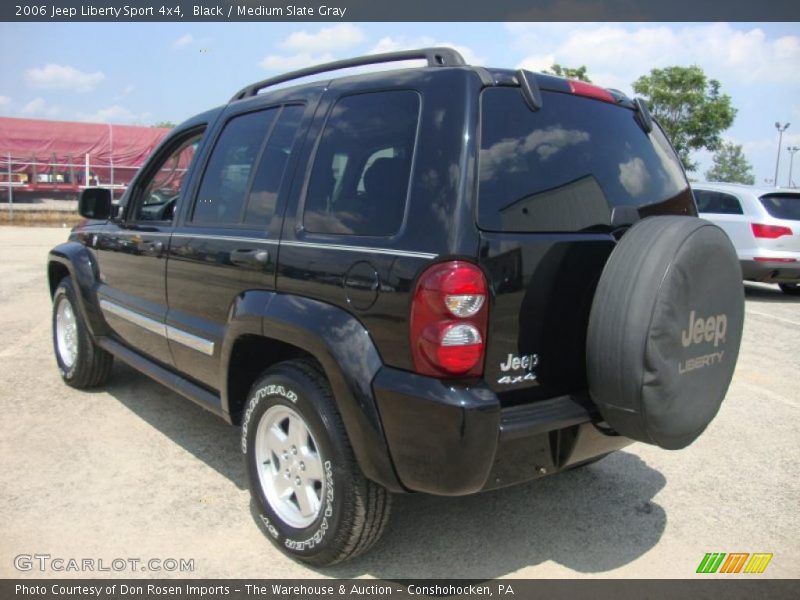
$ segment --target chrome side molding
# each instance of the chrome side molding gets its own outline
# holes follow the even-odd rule
[[[99,304],[101,309],[104,313],[116,316],[155,334],[209,356],[213,356],[215,347],[214,342],[168,325],[107,300],[101,299]]]

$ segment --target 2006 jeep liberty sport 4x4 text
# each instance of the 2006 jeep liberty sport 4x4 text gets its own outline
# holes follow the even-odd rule
[[[743,326],[743,290],[737,256],[722,230],[697,217],[692,194],[676,153],[642,101],[586,83],[528,72],[468,66],[451,48],[435,48],[350,59],[298,71],[247,86],[223,106],[193,117],[169,133],[114,207],[109,190],[87,188],[78,203],[85,220],[49,255],[48,274],[53,300],[53,344],[64,382],[78,388],[98,386],[109,378],[113,357],[121,360],[241,428],[241,444],[253,497],[265,535],[287,554],[314,565],[329,565],[368,550],[385,529],[393,493],[469,494],[522,482],[585,464],[636,441],[678,450],[696,440],[717,413],[734,372]],[[351,75],[288,86],[292,80],[343,68],[411,59],[426,61],[425,66]]]

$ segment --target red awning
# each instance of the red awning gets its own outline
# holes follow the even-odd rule
[[[86,154],[90,154],[90,161],[93,166],[109,166],[113,163],[114,167],[137,167],[141,165],[170,129],[135,126],[12,118],[0,117],[0,162],[5,163],[9,152],[13,163],[33,162],[52,163],[54,158],[56,162],[83,164]],[[19,164],[14,164],[14,171],[25,167]]]

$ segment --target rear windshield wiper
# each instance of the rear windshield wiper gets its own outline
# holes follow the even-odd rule
[[[645,132],[649,134],[653,129],[653,120],[648,108],[644,100],[640,98],[635,98],[633,102],[636,113],[636,121]]]
[[[533,111],[537,111],[542,108],[542,95],[538,83],[534,74],[526,72],[524,69],[519,69],[516,73],[516,77],[519,83],[522,94],[528,107]]]

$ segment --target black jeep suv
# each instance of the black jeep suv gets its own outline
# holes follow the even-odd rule
[[[309,68],[248,86],[223,106],[191,118],[170,133],[134,179],[117,208],[106,189],[86,189],[79,203],[84,222],[49,254],[48,274],[53,300],[53,343],[64,382],[82,389],[107,380],[114,356],[240,427],[241,447],[264,533],[287,554],[316,565],[327,565],[363,552],[379,538],[388,518],[392,492],[464,495],[526,481],[591,462],[636,440],[670,449],[683,448],[701,434],[718,410],[734,371],[743,325],[743,295],[737,258],[723,231],[699,218],[681,163],[642,101],[586,83],[528,72],[468,66],[454,50],[438,48],[365,57]],[[287,87],[275,85],[342,68],[410,59],[426,61],[426,66],[353,75]]]

